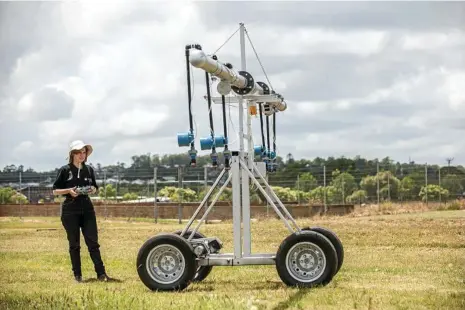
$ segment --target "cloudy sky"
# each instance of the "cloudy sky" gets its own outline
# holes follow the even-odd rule
[[[199,42],[208,54],[221,46],[238,27],[239,22],[244,22],[273,88],[284,96],[289,109],[277,116],[277,135],[278,155],[293,154],[295,158],[359,155],[370,158],[389,156],[395,160],[445,164],[446,157],[454,157],[454,164],[465,164],[465,2],[376,2],[372,3],[328,2],[173,2],[144,1],[90,2],[0,3],[0,124],[1,142],[0,165],[21,164],[40,170],[53,168],[63,164],[69,141],[82,138],[95,146],[92,163],[112,164],[118,161],[130,163],[133,154],[188,152],[177,146],[176,133],[188,130],[187,100],[184,45]],[[205,94],[204,72],[196,69],[194,79],[194,117],[199,137],[208,135],[208,118]],[[239,34],[236,34],[217,54],[220,60],[240,66]],[[247,44],[247,69],[258,80],[266,81],[251,46]],[[238,144],[237,107],[231,107],[228,125],[234,149]],[[221,106],[213,107],[216,131],[222,133]],[[259,120],[254,118],[254,140],[260,144]]]

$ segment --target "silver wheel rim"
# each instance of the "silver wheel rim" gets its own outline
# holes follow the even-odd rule
[[[184,272],[185,268],[185,262],[184,257],[178,248],[174,246],[166,244],[162,244],[157,246],[151,250],[147,257],[146,264],[148,272],[151,278],[160,283],[165,284],[170,284],[177,281],[181,277]]]
[[[313,243],[309,242],[301,242],[294,245],[288,252],[286,256],[286,266],[287,270],[292,277],[298,281],[303,282],[312,282],[319,278],[324,272],[326,265],[326,258],[324,253],[320,247]]]

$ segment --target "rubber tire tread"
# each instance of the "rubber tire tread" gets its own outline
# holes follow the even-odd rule
[[[136,262],[136,266],[138,274],[141,280],[150,290],[157,291],[180,291],[186,288],[191,283],[197,268],[195,257],[192,246],[183,238],[178,235],[166,233],[152,237],[146,241],[139,250]],[[185,268],[183,276],[177,281],[171,284],[164,284],[156,282],[151,278],[146,269],[146,262],[148,255],[152,249],[161,244],[167,244],[172,245],[179,249],[183,256],[185,261]]]
[[[342,266],[344,259],[344,250],[343,245],[341,241],[335,232],[327,228],[318,226],[315,226],[311,227],[306,227],[301,230],[307,230],[316,231],[322,234],[330,240],[335,248],[336,251],[338,256],[338,266],[335,274],[337,274]]]
[[[330,240],[323,235],[315,231],[304,230],[306,231],[297,232],[293,233],[283,240],[277,252],[276,259],[276,269],[281,280],[288,286],[306,288],[311,288],[319,285],[324,286],[330,283],[335,272],[338,263],[336,250]],[[326,268],[322,275],[316,280],[312,282],[301,282],[293,278],[287,270],[286,265],[286,257],[288,252],[295,244],[300,242],[310,242],[319,246],[324,252],[326,259]]]

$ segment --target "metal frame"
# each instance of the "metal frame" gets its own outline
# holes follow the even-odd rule
[[[252,180],[284,223],[290,233],[301,231],[295,220],[279,199],[257,167],[254,162],[252,172],[248,167],[245,161],[239,157],[238,152],[233,152],[232,157],[231,169],[228,172],[228,177],[208,207],[197,225],[191,232],[187,240],[192,241],[195,234],[205,220],[220,196],[228,184],[232,181],[233,203],[233,235],[234,253],[218,254],[209,254],[204,258],[199,259],[199,265],[221,266],[256,265],[271,265],[275,264],[275,253],[265,253],[253,254],[251,250],[250,211],[250,200],[245,200],[244,197],[249,195],[243,195],[241,201],[241,191],[249,192],[248,186],[244,188],[244,184],[249,184],[243,181],[245,177],[247,181]],[[194,213],[181,233],[183,235],[187,232],[211,195],[224,175],[227,170],[223,170],[217,178],[199,206]],[[263,188],[256,176],[264,183],[266,189]],[[240,213],[245,210],[249,212]]]
[[[282,102],[282,98],[278,94],[264,95],[259,92],[254,94],[242,95],[235,97],[226,97],[228,101],[232,99],[239,104],[239,151],[232,151],[231,164],[227,179],[211,202],[197,225],[192,231],[188,238],[189,242],[198,243],[200,239],[192,240],[195,234],[205,220],[227,185],[232,182],[233,206],[233,240],[234,252],[225,254],[207,254],[199,259],[199,266],[228,266],[251,265],[274,265],[276,253],[263,253],[253,254],[251,247],[251,222],[249,188],[250,180],[255,184],[284,223],[291,234],[300,230],[296,222],[265,179],[254,161],[254,153],[252,139],[251,115],[247,112],[247,131],[245,135],[243,126],[244,112],[244,103],[248,105],[257,102],[272,104],[278,102]],[[185,235],[227,171],[224,168],[180,234]],[[244,35],[245,31],[244,26],[241,22],[240,27],[241,59],[241,70],[246,72],[245,43]],[[213,102],[222,103],[222,97],[212,97]],[[243,138],[247,139],[247,153],[245,149]],[[260,181],[265,185],[266,189],[262,188]]]
[[[239,106],[239,150],[232,151],[228,149],[226,125],[224,131],[224,141],[216,145],[211,114],[210,123],[212,138],[211,150],[215,153],[216,146],[224,146],[225,157],[232,161],[225,162],[225,166],[182,231],[148,240],[139,251],[137,262],[139,276],[146,286],[153,290],[173,290],[184,289],[192,281],[201,281],[212,271],[212,266],[276,265],[279,276],[287,285],[311,287],[331,280],[340,267],[335,264],[323,265],[323,269],[330,268],[323,278],[319,277],[309,281],[308,276],[314,276],[312,271],[306,272],[307,265],[313,265],[306,255],[329,255],[339,263],[339,257],[343,258],[343,250],[339,240],[330,230],[317,229],[312,232],[305,233],[309,228],[300,229],[296,222],[271,187],[265,178],[267,171],[274,171],[267,160],[275,158],[275,143],[270,153],[270,141],[265,151],[263,134],[262,113],[275,119],[275,113],[286,110],[287,106],[282,97],[273,91],[263,82],[256,82],[251,74],[246,71],[244,35],[246,30],[241,22],[240,27],[241,59],[242,71],[235,71],[231,65],[218,62],[216,56],[209,57],[201,49],[200,45],[186,45],[187,67],[191,65],[206,71],[207,89],[209,89],[208,74],[221,78],[217,90],[222,95],[221,100],[223,107],[223,118],[225,126],[225,98],[232,90],[237,95],[236,99]],[[250,186],[251,181],[257,187],[282,221],[290,233],[276,253],[252,253],[251,231]],[[148,267],[147,252],[163,241],[170,243],[178,242],[177,245],[186,256],[183,262],[189,262],[189,272],[193,277],[188,279],[184,277],[170,287],[161,284],[150,272],[158,266]],[[228,184],[232,184],[233,242],[233,253],[221,254],[222,243],[217,237],[204,237],[199,230]],[[257,113],[252,108],[258,103],[262,128],[262,146],[254,148],[252,142],[251,114]],[[294,244],[310,243],[325,244],[318,253],[311,249],[300,252],[301,258],[289,260],[289,255],[293,252]],[[195,164],[195,154],[192,124],[190,134],[178,134],[178,145],[183,146],[190,144],[191,164]],[[226,179],[207,208],[206,203],[226,174]],[[205,212],[194,229],[189,230],[196,218],[205,207]],[[247,131],[244,135],[244,103],[247,107]],[[255,149],[265,160],[261,162],[254,162]],[[189,113],[191,122],[191,97],[189,91]],[[210,110],[211,99],[210,92],[206,91]],[[196,264],[191,260],[191,254],[195,255]],[[273,121],[273,136],[277,132]],[[248,140],[244,146],[244,138]],[[190,54],[190,48],[194,48]]]

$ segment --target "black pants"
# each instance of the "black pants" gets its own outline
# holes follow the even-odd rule
[[[79,197],[63,204],[62,209],[61,222],[66,231],[68,242],[69,240],[69,250],[73,272],[75,276],[82,276],[80,250],[80,230],[81,230],[91,258],[93,262],[95,271],[98,276],[105,273],[105,269],[100,252],[100,246],[98,242],[98,232],[95,212],[89,197]]]

